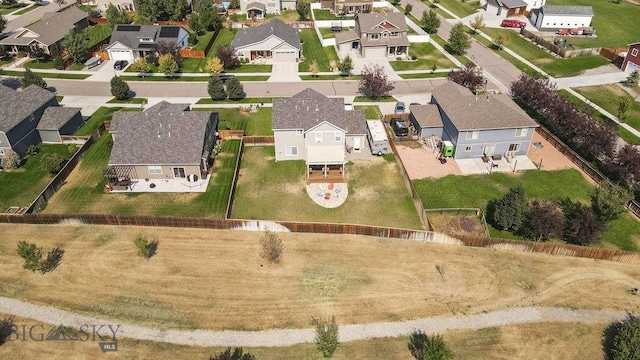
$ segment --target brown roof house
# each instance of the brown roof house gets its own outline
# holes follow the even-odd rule
[[[338,177],[343,178],[346,153],[351,151],[360,152],[362,148],[366,146],[365,141],[366,125],[364,112],[360,110],[345,110],[344,98],[328,98],[314,90],[308,88],[290,98],[284,99],[274,99],[273,106],[273,125],[276,161],[295,160],[305,160],[307,167],[307,178],[315,170],[328,177],[330,171]]]
[[[213,163],[212,151],[217,139],[216,133],[218,122],[218,113],[210,112],[190,112],[188,104],[171,104],[163,101],[141,112],[115,112],[109,129],[113,137],[113,145],[108,163],[109,169],[105,175],[109,181],[109,190],[176,192],[205,192],[209,179],[209,171]]]
[[[258,26],[245,29],[236,33],[232,42],[232,46],[235,50],[237,55],[240,59],[246,59],[252,61],[256,60],[267,63],[280,62],[296,62],[300,56],[300,36],[297,30],[278,19],[273,19],[269,22]]]
[[[46,109],[50,107],[59,106],[54,93],[41,88],[36,85],[32,85],[19,92],[10,88],[0,84],[0,158],[4,157],[8,150],[13,150],[23,157],[29,145],[38,145],[41,141],[39,134],[36,129]]]
[[[527,155],[535,129],[539,125],[524,112],[507,94],[491,94],[476,96],[466,88],[451,81],[447,82],[432,91],[431,105],[410,106],[412,123],[419,125],[423,135],[425,128],[427,136],[437,136],[443,141],[451,141],[455,148],[454,155],[455,159],[462,159],[498,156],[504,156],[508,158],[521,155]],[[437,113],[432,106],[437,106]]]
[[[328,9],[335,14],[341,15],[345,15],[361,13],[367,13],[371,12],[373,5],[373,0],[321,0],[321,7],[324,9]]]
[[[42,19],[34,24],[27,27],[19,29],[6,38],[0,41],[0,45],[4,46],[7,51],[15,53],[21,51],[27,52],[34,47],[39,47],[44,49],[47,54],[56,54],[63,49],[61,42],[71,29],[81,30],[89,25],[87,13],[74,6],[70,6],[58,12],[53,12],[45,13]]]
[[[338,52],[342,55],[346,55],[354,51],[360,56],[365,58],[382,57],[394,57],[405,56],[408,54],[409,42],[407,35],[408,29],[404,14],[397,12],[386,12],[384,13],[364,13],[355,15],[355,29],[336,34],[336,45]]]

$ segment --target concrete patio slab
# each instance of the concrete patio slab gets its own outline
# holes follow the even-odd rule
[[[533,170],[538,168],[527,156],[515,156],[511,161],[507,161],[506,157],[503,157],[499,160],[495,160],[489,159],[489,161],[485,163],[481,158],[467,159],[454,159],[463,175],[480,174],[488,174],[494,172],[512,172],[524,170]]]
[[[312,183],[306,185],[306,189],[309,196],[315,203],[326,208],[336,208],[340,206],[345,202],[348,195],[348,188],[347,183]]]
[[[159,193],[171,192],[182,193],[206,192],[210,178],[208,175],[205,179],[200,179],[194,182],[190,182],[185,179],[151,179],[147,181],[143,179],[132,180],[132,184],[128,190],[111,190],[110,193],[129,193],[136,192]]]

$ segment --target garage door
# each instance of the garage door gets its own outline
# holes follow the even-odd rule
[[[386,57],[386,47],[376,47],[372,48],[365,48],[365,52],[364,57],[368,58],[379,57]]]
[[[625,71],[627,73],[631,73],[635,71],[640,71],[640,66],[632,62],[628,62],[626,66]]]
[[[133,55],[132,51],[126,50],[109,50],[109,56],[111,60],[122,60],[133,61]]]
[[[295,50],[291,50],[289,51],[280,51],[274,52],[274,61],[279,62],[295,62],[296,60],[296,52]]]

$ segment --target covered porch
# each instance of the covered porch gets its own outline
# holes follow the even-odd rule
[[[264,19],[264,18],[266,14],[266,8],[264,4],[259,2],[253,2],[248,4],[245,10],[247,19]]]
[[[306,177],[307,183],[322,182],[345,182],[345,149],[341,146],[312,146],[307,148],[306,171]]]

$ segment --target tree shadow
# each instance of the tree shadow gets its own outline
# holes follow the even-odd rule
[[[19,89],[21,87],[21,83],[20,78],[14,77],[6,77],[0,81],[1,84],[15,90]]]
[[[6,317],[6,318],[0,320],[0,345],[3,345],[7,340],[13,331],[15,327],[15,322],[14,318],[10,317]]]
[[[42,275],[43,274],[50,272],[56,269],[58,265],[59,265],[64,253],[64,250],[58,247],[56,247],[49,252],[42,267],[40,271]]]
[[[613,352],[614,344],[614,339],[622,327],[632,323],[640,321],[640,317],[636,316],[628,312],[626,316],[623,320],[615,321],[607,326],[603,331],[601,342],[602,349],[605,355],[605,360],[614,360]]]
[[[146,247],[146,253],[145,257],[147,260],[157,254],[157,251],[159,243],[158,240],[153,240],[149,242]]]

